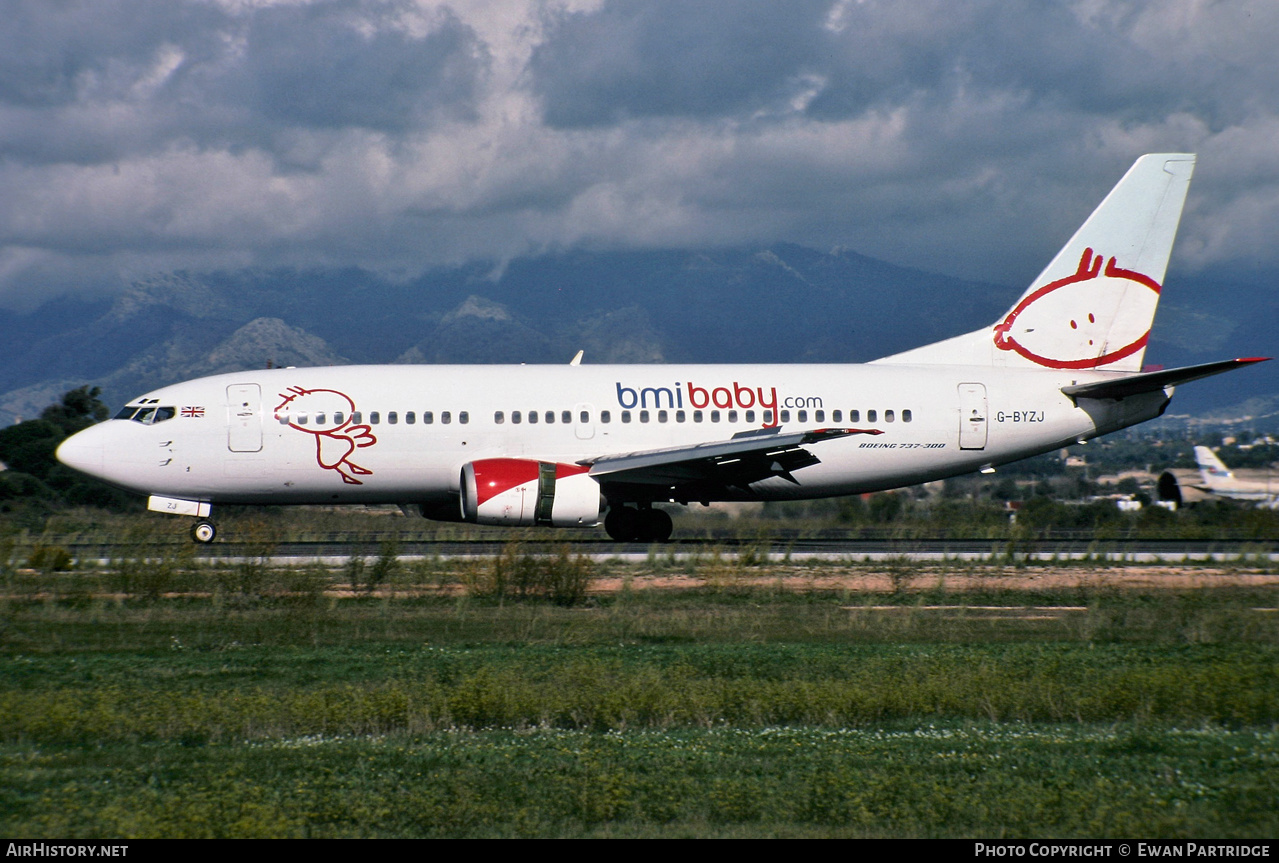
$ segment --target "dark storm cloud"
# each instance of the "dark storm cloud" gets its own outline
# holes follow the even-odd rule
[[[1201,150],[1211,172],[1215,150],[1236,150],[1234,140],[1259,142],[1271,135],[1279,109],[1278,18],[1271,3],[1039,2],[1039,0],[912,0],[912,2],[753,3],[747,5],[606,0],[598,8],[554,14],[528,66],[547,124],[568,130],[652,129],[699,123],[733,139],[732,156],[717,166],[734,179],[726,194],[745,206],[766,200],[778,224],[807,239],[827,238],[836,212],[854,243],[870,252],[980,275],[991,250],[963,240],[975,231],[1007,236],[1012,207],[1041,224],[1044,236],[1023,241],[1027,259],[1043,254],[1134,159],[1147,150]],[[1224,168],[1258,179],[1272,211],[1276,159],[1244,144],[1246,168]],[[690,191],[717,215],[725,184],[707,183]],[[853,201],[880,214],[872,223],[842,214],[839,200]],[[1019,278],[1026,262],[990,276]],[[1214,194],[1211,180],[1196,185],[1196,194]]]
[[[207,51],[219,25],[225,23],[225,15],[210,5],[178,2],[158,4],[144,0],[123,0],[110,4],[56,0],[5,0],[0,6],[4,26],[0,28],[0,104],[30,108],[47,108],[67,105],[83,99],[123,98],[145,70],[159,46],[177,39],[192,47],[202,43]]]
[[[720,4],[674,1],[642,2],[606,3],[600,11],[569,13],[551,21],[547,41],[534,53],[530,66],[536,91],[543,97],[547,122],[562,127],[599,126],[630,118],[747,116],[785,102],[792,94],[798,78],[814,61],[814,41],[831,6],[828,0],[790,0],[778,3],[755,3],[743,10],[747,14],[728,14]]]
[[[722,4],[609,0],[597,11],[564,13],[551,19],[547,40],[535,51],[530,68],[551,125],[584,128],[644,117],[749,118],[753,112],[774,110],[816,84],[816,91],[800,109],[814,119],[837,120],[916,101],[949,105],[961,91],[1014,93],[1023,103],[1092,114],[1112,114],[1132,120],[1156,118],[1181,109],[1201,114],[1214,126],[1236,121],[1259,105],[1276,108],[1273,52],[1234,56],[1212,51],[1212,44],[1191,45],[1149,37],[1139,13],[1152,11],[1146,3],[1095,4],[1099,12],[1083,16],[1077,4],[1031,2],[983,2],[839,3],[784,0],[726,9]],[[1247,15],[1226,24],[1251,25]]]
[[[361,32],[354,23],[378,23],[376,19],[355,16],[371,6],[384,19],[404,2],[385,9],[352,0],[347,2],[270,8],[255,14],[245,30],[244,59],[224,81],[215,81],[212,88],[229,104],[242,95],[257,114],[281,124],[318,128],[362,127],[397,134],[420,126],[437,109],[467,112],[483,69],[483,58],[470,30],[449,15],[421,40],[395,29],[379,29],[371,33]]]
[[[1197,151],[1201,158],[1175,258],[1201,268],[1232,260],[1279,268],[1273,238],[1279,202],[1279,5],[1270,0],[909,0],[802,0],[742,2],[650,0],[0,0],[0,303],[11,304],[50,292],[100,287],[156,270],[261,265],[359,265],[408,274],[426,266],[579,246],[636,247],[792,242],[821,247],[843,245],[877,257],[977,278],[1018,282],[1029,279],[1136,158],[1146,151]]]
[[[395,134],[426,126],[437,116],[464,116],[473,104],[487,61],[471,30],[445,11],[438,14],[428,33],[416,36],[401,25],[403,15],[416,9],[408,0],[341,0],[235,11],[204,2],[133,0],[111,3],[13,0],[4,4],[6,26],[0,30],[0,146],[5,157],[30,162],[94,162],[161,150],[179,141],[205,146],[274,148],[277,137],[298,130],[366,129]]]

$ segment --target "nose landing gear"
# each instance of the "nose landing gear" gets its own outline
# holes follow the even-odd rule
[[[216,526],[213,522],[206,519],[200,519],[191,527],[191,536],[194,541],[203,544],[211,543],[216,538],[217,532]]]

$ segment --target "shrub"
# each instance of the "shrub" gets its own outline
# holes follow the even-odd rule
[[[32,568],[45,572],[62,571],[70,570],[72,563],[72,558],[69,552],[62,546],[36,545],[28,558],[28,565]]]
[[[509,543],[493,561],[492,568],[487,572],[477,572],[470,585],[472,594],[497,598],[540,599],[562,606],[572,606],[584,600],[595,571],[595,565],[587,556],[570,554],[568,546],[561,546],[554,554],[539,554],[527,552],[517,543]]]

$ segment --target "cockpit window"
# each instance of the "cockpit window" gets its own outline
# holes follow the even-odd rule
[[[165,421],[176,416],[176,408],[172,406],[155,406],[146,405],[142,406],[126,406],[113,418],[128,420],[149,425]]]

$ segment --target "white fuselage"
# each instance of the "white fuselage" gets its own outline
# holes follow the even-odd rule
[[[59,457],[122,488],[151,495],[212,503],[447,503],[457,498],[460,472],[465,463],[487,458],[521,458],[572,464],[606,456],[728,440],[740,433],[776,425],[783,432],[836,428],[879,430],[812,444],[808,449],[820,460],[785,477],[775,476],[713,493],[701,489],[693,500],[774,500],[811,498],[882,490],[953,476],[1026,457],[1152,418],[1165,407],[1169,395],[1161,391],[1118,401],[1080,399],[1078,405],[1059,391],[1062,386],[1108,378],[1105,372],[1003,369],[986,366],[869,365],[365,366],[276,369],[214,376],[161,388],[129,403],[148,415],[102,423],[68,441]],[[653,488],[650,500],[681,499]]]
[[[1258,505],[1274,508],[1279,504],[1279,481],[1240,480],[1231,476],[1227,479],[1218,479],[1204,474],[1204,484],[1197,488],[1214,495],[1231,499],[1252,502]]]

